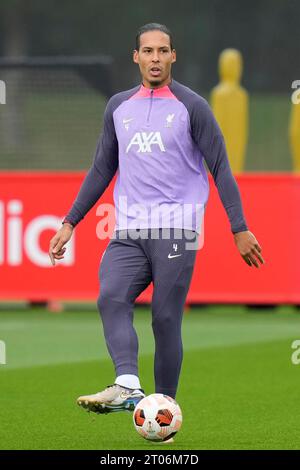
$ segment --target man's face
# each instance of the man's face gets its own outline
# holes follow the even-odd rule
[[[171,78],[171,66],[176,60],[176,54],[175,49],[171,50],[169,35],[158,30],[155,30],[144,33],[140,36],[140,46],[139,51],[135,50],[133,56],[133,61],[139,65],[140,71],[143,79],[143,83],[146,87],[150,87],[154,88],[163,86],[169,83]]]

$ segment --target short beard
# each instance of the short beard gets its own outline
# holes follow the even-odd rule
[[[159,80],[161,81],[149,81],[149,82],[151,86],[152,87],[154,88],[160,85],[163,81],[164,80]]]

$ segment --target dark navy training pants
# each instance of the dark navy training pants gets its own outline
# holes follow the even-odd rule
[[[101,261],[100,268],[100,295],[98,301],[98,306],[102,321],[107,347],[115,366],[116,376],[124,374],[133,374],[138,376],[138,340],[136,332],[133,326],[133,312],[135,300],[148,285],[153,281],[152,314],[152,326],[155,342],[154,374],[155,378],[155,393],[162,393],[175,397],[181,368],[183,353],[181,333],[181,326],[184,307],[192,275],[196,254],[197,233],[193,231],[176,229],[171,229],[169,239],[163,238],[168,235],[161,229],[142,229],[140,233],[140,238],[132,239],[131,231],[118,230],[110,241]]]

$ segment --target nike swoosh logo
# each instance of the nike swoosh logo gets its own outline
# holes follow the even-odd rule
[[[134,119],[132,118],[128,119],[123,119],[123,124],[125,124],[130,122]]]
[[[169,252],[168,258],[171,259],[177,257],[182,256],[182,254],[175,255],[171,255]]]

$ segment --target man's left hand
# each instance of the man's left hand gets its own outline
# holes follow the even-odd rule
[[[260,268],[260,264],[266,264],[261,254],[262,249],[255,237],[250,231],[243,231],[234,234],[234,239],[237,247],[241,255],[246,263],[250,266],[254,265],[256,268]]]

